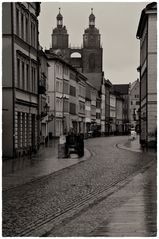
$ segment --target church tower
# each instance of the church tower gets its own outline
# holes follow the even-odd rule
[[[53,50],[62,49],[60,50],[68,48],[68,37],[67,30],[65,26],[63,26],[63,17],[60,12],[60,8],[59,7],[59,12],[56,18],[57,20],[57,27],[53,29],[52,38],[52,48]]]
[[[83,73],[98,73],[102,72],[102,50],[100,40],[100,35],[99,31],[95,26],[95,17],[93,13],[93,9],[91,9],[91,13],[89,17],[89,26],[85,31],[83,35]]]

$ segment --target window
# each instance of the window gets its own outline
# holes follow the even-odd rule
[[[33,72],[34,82],[34,92],[36,93],[37,88],[36,85],[36,70],[37,69],[33,68]]]
[[[70,95],[72,96],[76,96],[76,88],[70,85]]]
[[[91,114],[92,116],[96,116],[96,107],[92,105],[91,106]]]
[[[29,77],[30,79],[29,74],[29,65],[27,63],[26,68],[26,90],[30,91],[29,90]]]
[[[28,41],[28,36],[29,38],[28,31],[28,17],[26,17],[25,20],[25,37],[27,43]]]
[[[24,16],[22,12],[21,17],[21,38],[24,39]]]
[[[21,59],[17,58],[17,87],[20,88],[20,60]]]
[[[25,89],[25,71],[24,62],[22,60],[22,89]]]
[[[76,104],[72,103],[70,103],[70,113],[75,115],[76,113]]]
[[[26,139],[27,143],[26,143],[28,147],[29,143],[29,126],[30,128],[29,121],[29,115],[30,114],[26,113],[26,130],[27,128],[26,133]]]
[[[85,113],[85,104],[81,102],[79,102],[79,109],[80,113],[84,113],[83,114]]]
[[[31,73],[32,85],[32,89],[31,89],[33,93],[34,91],[34,78],[33,67],[31,67]]]
[[[36,47],[36,41],[35,43],[36,37],[35,38],[36,33],[35,30],[35,25],[32,21],[31,23],[31,45],[34,47]]]
[[[136,105],[139,105],[141,103],[138,101],[136,101]]]
[[[100,119],[100,113],[96,113],[96,119]]]
[[[34,93],[37,93],[37,84],[36,73],[36,69],[33,65],[31,68],[31,73],[32,85],[32,89],[30,90]]]
[[[25,132],[26,134],[25,130],[26,132],[25,121],[25,113],[22,113],[22,145],[24,148],[25,144],[25,137],[26,135]]]
[[[19,37],[19,9],[16,9],[16,33]]]
[[[56,82],[56,91],[58,92],[62,92],[62,81],[61,81],[57,79]]]
[[[19,111],[18,114],[18,119],[17,117],[18,125],[18,148],[22,147],[21,146],[21,116]]]
[[[64,67],[64,74],[67,75],[68,75],[68,68],[66,67]]]
[[[74,75],[71,71],[70,75],[70,79],[75,80],[75,73]]]
[[[96,107],[99,108],[100,108],[100,101],[97,101],[96,103]]]
[[[60,111],[61,113],[62,109],[62,100],[60,98],[56,98],[56,111]]]
[[[69,94],[69,86],[68,82],[64,81],[64,88],[63,93],[65,94]]]
[[[69,112],[69,105],[68,100],[64,100],[64,112]]]

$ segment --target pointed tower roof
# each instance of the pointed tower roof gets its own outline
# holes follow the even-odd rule
[[[63,18],[63,17],[60,12],[61,10],[61,8],[59,8],[59,12],[56,18],[58,19],[56,20],[62,20]]]
[[[91,13],[89,17],[89,20],[95,20],[95,15],[93,13],[93,8],[91,8]]]

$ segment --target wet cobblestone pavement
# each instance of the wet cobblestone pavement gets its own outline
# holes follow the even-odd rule
[[[156,163],[153,163],[149,168],[143,171],[130,179],[131,180],[118,190],[117,190],[111,195],[96,203],[90,208],[84,212],[75,217],[71,220],[64,223],[59,226],[51,231],[50,230],[49,236],[66,236],[64,237],[72,236],[81,237],[85,236],[94,237],[98,236],[113,237],[145,237],[156,236],[157,226],[156,220],[157,214],[156,201],[157,197],[156,188]]]
[[[62,158],[58,158],[58,154],[57,150],[58,146],[58,140],[54,140],[49,143],[47,147],[42,146],[37,154],[32,156],[31,158],[24,157],[24,158],[15,159],[4,161],[3,162],[3,178],[2,180],[3,190],[7,190],[15,187],[38,179],[39,178],[47,176],[64,168],[69,167],[82,161],[86,160],[91,156],[90,152],[86,149],[85,150],[85,154],[83,157],[79,158],[75,155],[71,155],[71,157],[69,158],[64,159]]]
[[[39,179],[34,181],[3,192],[2,198],[3,202],[3,236],[23,236],[28,234],[34,236],[35,229],[40,228],[44,225],[46,233],[51,228],[47,228],[47,223],[51,223],[51,221],[56,219],[57,216],[70,209],[74,206],[75,208],[81,202],[94,195],[94,200],[95,200],[99,191],[106,190],[120,181],[123,180],[141,168],[148,163],[155,159],[155,156],[147,153],[141,153],[131,152],[117,148],[116,144],[123,143],[128,139],[125,137],[120,137],[99,138],[86,140],[85,146],[92,152],[92,157],[87,160],[58,172],[52,174],[45,178]],[[39,234],[40,237],[43,234]],[[54,226],[52,222],[52,227]]]

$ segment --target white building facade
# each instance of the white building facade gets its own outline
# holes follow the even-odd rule
[[[140,65],[139,69],[140,73],[140,126],[141,130],[140,137],[140,142],[148,146],[156,145],[157,139],[157,4],[158,3],[154,2],[147,5],[145,9],[142,11],[137,32],[137,37],[140,41]]]

